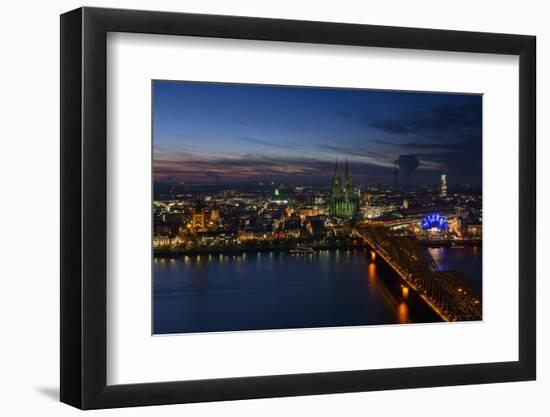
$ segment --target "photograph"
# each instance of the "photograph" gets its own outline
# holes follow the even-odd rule
[[[6,381],[31,381],[40,410],[57,393],[60,402],[80,410],[128,408],[147,415],[154,405],[172,415],[185,410],[217,410],[236,415],[264,413],[267,398],[274,416],[317,410],[332,415],[354,409],[385,413],[397,394],[413,415],[447,412],[469,416],[473,405],[484,414],[537,414],[548,387],[540,383],[539,342],[549,339],[537,319],[537,271],[543,259],[537,220],[542,156],[537,150],[540,36],[550,33],[543,16],[523,4],[494,16],[494,6],[473,15],[466,7],[429,16],[416,6],[396,16],[393,5],[311,7],[293,2],[288,10],[258,12],[245,6],[160,10],[79,6],[61,11],[58,35],[44,28],[52,23],[46,11],[34,20],[42,35],[24,32],[30,47],[13,44],[22,68],[36,69],[34,51],[47,51],[43,41],[55,42],[57,64],[43,66],[56,82],[33,82],[33,89],[59,91],[31,96],[48,97],[31,118],[21,81],[7,84],[15,89],[11,107],[24,109],[14,131],[21,152],[8,152],[9,179],[17,191],[8,193],[9,244],[17,254],[6,262],[18,270],[6,282],[21,283],[21,289],[7,292],[8,311],[16,313],[16,350],[40,340],[41,355],[30,355],[34,366],[13,366]],[[34,260],[29,243],[36,234],[22,232],[20,219],[36,219],[37,202],[46,231],[39,236],[59,238],[59,254],[40,249]],[[35,269],[39,290],[28,292],[29,280],[19,279],[22,264]],[[59,144],[51,146],[44,138],[45,116],[59,132]],[[12,398],[13,407],[30,406],[34,397],[22,392]],[[43,173],[57,167],[58,194]],[[59,285],[43,279],[43,271],[50,262]],[[24,307],[19,295],[29,295],[41,314]],[[41,214],[50,198],[52,217]]]
[[[151,84],[153,161],[152,244],[153,335],[169,334],[380,325],[482,321],[482,100],[482,94],[222,83],[178,80],[153,80]]]

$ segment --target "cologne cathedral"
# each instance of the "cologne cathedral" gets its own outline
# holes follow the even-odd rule
[[[358,211],[360,199],[358,194],[353,191],[351,177],[349,174],[347,158],[346,160],[344,178],[341,178],[338,172],[338,162],[336,159],[334,174],[332,182],[331,200],[330,209],[330,214],[336,217],[349,219],[355,217]]]

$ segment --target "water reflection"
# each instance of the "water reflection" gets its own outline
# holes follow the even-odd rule
[[[405,302],[401,302],[398,306],[398,315],[399,323],[403,324],[408,323],[410,323],[409,310],[407,305]]]
[[[482,248],[475,246],[461,246],[459,247],[439,247],[429,248],[429,251],[441,271],[458,271],[465,274],[479,284],[482,285]]]
[[[409,299],[405,304],[399,287],[393,288],[388,271],[370,260],[365,251],[342,251],[323,251],[305,256],[293,256],[285,252],[254,253],[245,255],[187,256],[168,263],[161,258],[153,263],[154,279],[154,333],[172,333],[322,327],[438,321],[437,317],[424,305]]]
[[[369,263],[368,268],[368,276],[369,280],[375,280],[376,278],[376,264],[374,263]]]

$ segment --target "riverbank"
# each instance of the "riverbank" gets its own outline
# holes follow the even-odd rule
[[[425,239],[420,241],[427,247],[482,247],[482,239],[471,239],[449,240]]]
[[[208,249],[194,249],[192,250],[180,248],[160,249],[155,249],[153,253],[155,258],[178,258],[184,256],[213,255],[220,255],[237,256],[246,253],[290,252],[290,250],[298,248],[296,246],[275,246],[271,247],[247,248],[230,248]],[[309,245],[305,244],[301,246],[313,249],[314,251],[329,250],[341,250],[362,249],[367,248],[365,244],[331,245],[324,245],[316,244]]]

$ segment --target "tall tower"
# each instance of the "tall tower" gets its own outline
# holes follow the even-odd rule
[[[347,194],[351,193],[352,189],[352,181],[350,175],[349,177],[348,161],[346,157],[345,168],[344,183],[343,185],[344,193]]]
[[[192,222],[192,227],[195,228],[200,229],[204,229],[205,227],[205,220],[204,207],[203,207],[201,199],[199,198],[196,205],[193,213]]]
[[[442,174],[440,180],[440,196],[444,198],[447,197],[448,188],[447,185],[447,178],[446,174]]]
[[[341,188],[342,184],[341,183],[341,179],[338,173],[338,161],[336,158],[335,165],[334,174],[332,184],[332,193],[333,195],[337,195],[341,193]]]

